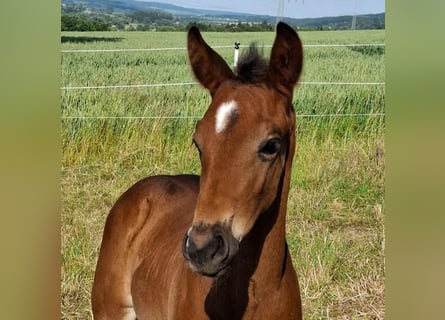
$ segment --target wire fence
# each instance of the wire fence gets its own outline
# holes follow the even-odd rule
[[[103,120],[112,119],[135,120],[145,120],[143,119],[152,120],[166,120],[171,119],[198,120],[202,118],[201,116],[62,116],[61,119],[68,119],[89,120],[98,119]],[[381,117],[385,115],[385,113],[362,113],[360,114],[351,113],[347,114],[297,114],[295,118],[316,118],[339,117],[368,117],[370,116]]]
[[[77,90],[100,89],[122,89],[141,88],[160,87],[179,86],[196,85],[200,83],[196,82],[181,82],[179,83],[172,83],[150,84],[146,84],[124,85],[115,85],[93,86],[69,86],[61,87],[61,90]],[[379,86],[386,84],[383,82],[309,82],[303,81],[298,84],[305,85],[375,85]]]
[[[139,84],[106,85],[94,86],[62,86],[61,91],[76,90],[89,90],[112,89],[130,89],[151,88],[198,85],[198,82],[180,82],[176,83]],[[184,47],[166,47],[164,48],[136,48],[114,49],[73,49],[61,50],[61,53],[113,53],[120,52],[124,53],[129,52],[171,51],[188,50]],[[149,119],[153,120],[172,119],[201,119],[197,116],[62,116],[61,119],[76,119],[80,120],[103,119]],[[299,85],[322,86],[320,85],[345,86],[384,86],[386,82],[336,82],[314,81],[300,81]],[[340,117],[385,117],[385,112],[379,113],[360,113],[330,114],[304,114],[296,115],[297,118],[317,118]],[[348,44],[312,44],[304,45],[305,48],[319,48],[358,47],[384,47],[385,43],[352,43]],[[232,46],[212,46],[212,48],[235,48]],[[273,45],[264,45],[265,48],[271,48]],[[249,47],[246,45],[240,45],[239,47],[244,48]]]
[[[61,50],[61,53],[104,53],[127,52],[139,52],[162,51],[184,51],[188,48],[182,47],[167,47],[165,48],[135,48],[113,49],[71,49]],[[352,44],[314,44],[304,45],[304,48],[318,48],[341,47],[381,47],[386,45],[383,43],[370,43],[360,44],[354,43]],[[233,46],[229,46],[212,46],[210,47],[218,49],[221,48],[233,48]],[[249,45],[240,45],[239,48],[247,48]],[[271,48],[273,45],[264,45],[263,48]]]

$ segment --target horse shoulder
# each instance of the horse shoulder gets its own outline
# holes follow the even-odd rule
[[[191,221],[194,212],[189,208],[193,207],[199,187],[199,177],[191,175],[182,175],[180,176],[155,176],[143,179],[136,183],[120,196],[112,208],[106,220],[94,281],[92,295],[93,312],[99,315],[95,317],[100,319],[102,313],[127,314],[132,314],[133,310],[132,283],[133,274],[148,253],[143,245],[153,240],[164,232],[168,231],[168,226],[173,223],[169,220],[177,218],[177,222],[182,220],[185,228]],[[172,208],[182,205],[183,210],[172,210]],[[183,230],[175,230],[178,234]],[[177,206],[172,206],[173,202]],[[107,318],[104,314],[103,319]]]

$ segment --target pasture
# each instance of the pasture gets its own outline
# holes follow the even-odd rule
[[[185,33],[126,32],[86,33],[62,33],[62,50],[103,49],[171,48],[167,50],[104,52],[62,52],[61,117],[62,151],[61,185],[62,199],[61,226],[61,319],[91,319],[90,294],[104,223],[109,210],[120,194],[141,178],[156,174],[199,173],[199,158],[191,142],[194,125],[210,103],[209,93],[194,83],[188,64]],[[305,64],[301,81],[294,94],[294,106],[297,116],[297,150],[294,160],[288,208],[287,238],[295,269],[299,277],[305,319],[384,319],[384,115],[385,93],[383,84],[385,77],[385,50],[383,46],[309,47],[305,48]],[[385,43],[384,31],[300,32],[304,45]],[[265,45],[264,54],[268,56],[275,33],[202,33],[210,46],[232,46],[236,40],[247,46],[254,39],[259,46]],[[180,84],[173,86],[73,89],[69,87],[133,85],[142,84]],[[215,48],[229,63],[233,63],[233,48]]]

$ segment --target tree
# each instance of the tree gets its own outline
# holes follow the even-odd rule
[[[80,17],[73,15],[62,15],[61,20],[61,30],[64,31],[110,31],[111,25],[107,23],[98,21],[84,19]]]

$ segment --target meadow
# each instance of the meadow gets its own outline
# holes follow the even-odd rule
[[[141,178],[157,174],[200,173],[199,157],[191,142],[194,125],[211,101],[208,93],[198,85],[190,84],[171,86],[89,89],[69,89],[69,87],[183,83],[194,82],[187,60],[185,32],[119,32],[83,33],[63,32],[61,50],[101,49],[180,48],[176,50],[110,52],[61,52],[61,121],[62,147],[61,190],[62,198],[61,227],[61,319],[91,319],[90,294],[104,223],[109,210],[120,194]],[[288,209],[287,238],[294,265],[299,277],[305,319],[384,319],[384,242],[384,178],[385,168],[384,139],[385,123],[384,119],[385,95],[384,86],[379,84],[314,84],[310,82],[381,83],[385,81],[385,46],[362,46],[349,47],[305,47],[305,63],[300,85],[296,88],[293,102],[297,117],[297,152],[294,159]],[[305,45],[385,43],[385,32],[381,31],[328,31],[299,33]],[[268,57],[275,33],[209,33],[202,34],[211,46],[231,46],[236,40],[247,46],[254,39]],[[216,48],[227,61],[233,64],[233,48]]]

